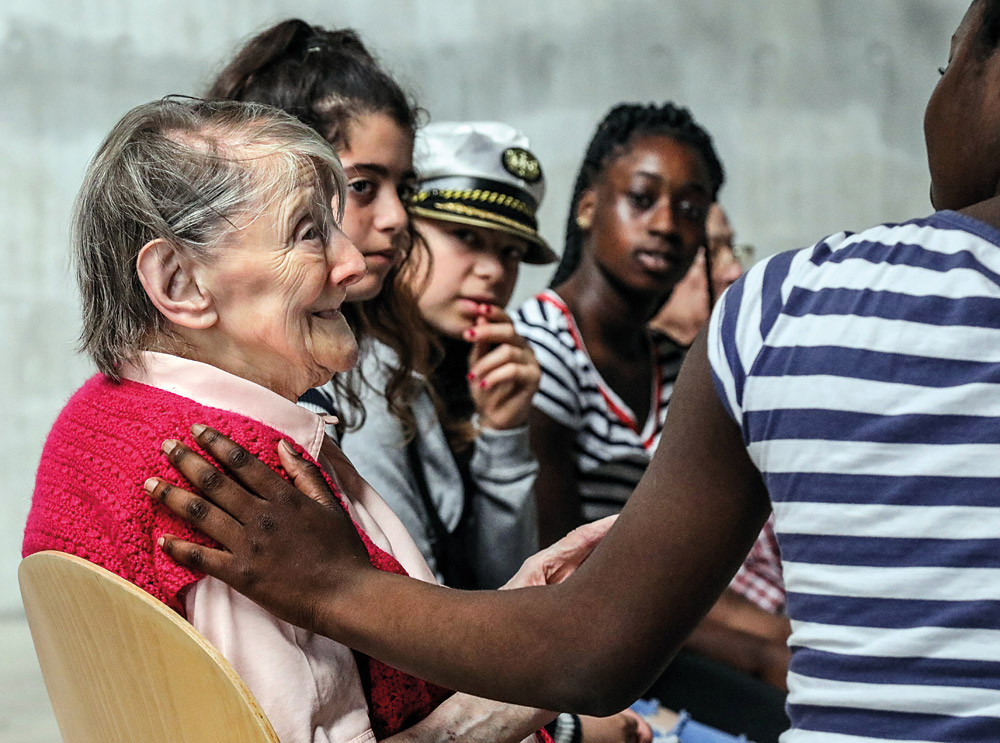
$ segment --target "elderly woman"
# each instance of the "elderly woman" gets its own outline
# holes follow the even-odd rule
[[[333,641],[284,623],[217,581],[172,563],[154,545],[162,533],[191,533],[163,505],[151,503],[142,486],[155,475],[182,486],[152,442],[179,440],[195,445],[189,427],[203,420],[236,439],[277,471],[292,451],[318,463],[356,525],[374,567],[431,581],[434,577],[398,519],[324,434],[324,419],[294,404],[300,394],[355,364],[358,346],[340,311],[348,287],[364,276],[364,259],[338,228],[333,206],[340,203],[345,180],[334,150],[311,129],[277,110],[258,105],[188,100],[157,101],[132,110],[115,126],[92,162],[79,197],[75,221],[75,255],[83,304],[83,344],[101,371],[72,396],[53,427],[42,456],[23,546],[24,555],[51,548],[80,555],[130,580],[186,616],[227,657],[257,697],[283,743],[314,741],[432,740],[455,735],[467,740],[518,741],[553,716],[549,713],[455,695],[358,654]]]

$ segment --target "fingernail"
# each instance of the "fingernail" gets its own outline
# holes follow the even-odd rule
[[[480,304],[478,308],[478,311],[483,314],[487,314],[489,311],[489,305],[484,304]]]
[[[190,430],[195,437],[200,437],[202,433],[206,430],[206,426],[199,423],[191,425]]]
[[[145,480],[143,486],[144,490],[148,493],[152,493],[158,483],[157,479],[152,477]]]
[[[168,455],[175,449],[179,442],[177,440],[169,439],[164,441],[161,445],[161,449],[164,453]]]
[[[282,438],[279,442],[279,446],[283,448],[287,453],[292,455],[297,457],[297,455],[294,449],[288,441]]]
[[[465,376],[467,376],[467,380],[472,381],[475,377],[475,375],[471,372],[470,372]]]
[[[465,337],[471,340],[475,338],[476,337],[476,333],[474,329],[468,329],[465,333]]]
[[[162,536],[157,539],[157,546],[162,548],[165,544],[165,540]]]
[[[487,382],[484,380],[479,383],[479,387],[482,388],[486,388],[487,386]]]

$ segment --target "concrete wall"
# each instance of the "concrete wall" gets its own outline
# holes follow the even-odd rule
[[[544,233],[559,246],[567,201],[577,163],[598,119],[616,101],[672,99],[687,104],[714,135],[730,176],[722,196],[741,240],[754,243],[760,256],[808,243],[832,231],[929,212],[920,121],[924,104],[947,57],[949,37],[966,5],[954,0],[593,0],[510,0],[505,3],[465,0],[226,1],[6,0],[0,12],[0,251],[0,389],[0,469],[6,480],[0,500],[0,614],[21,611],[14,574],[37,461],[48,428],[66,398],[91,372],[91,364],[72,351],[79,320],[75,291],[67,269],[68,215],[86,163],[106,131],[132,105],[170,93],[198,93],[242,39],[291,14],[328,26],[355,25],[401,78],[413,88],[433,118],[506,118],[529,133],[551,185],[541,216]],[[523,298],[545,283],[548,269],[526,269],[516,296]]]

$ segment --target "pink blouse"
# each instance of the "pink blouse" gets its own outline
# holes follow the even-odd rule
[[[185,603],[188,619],[229,661],[262,706],[282,743],[367,743],[375,739],[368,716],[367,705],[352,651],[342,644],[281,621],[218,580],[207,577],[187,590]],[[414,542],[388,505],[350,466],[340,449],[324,434],[325,419],[259,385],[206,364],[166,354],[145,351],[141,364],[124,369],[123,377],[185,397],[202,404],[248,416],[269,425],[300,444],[339,483],[350,514],[377,546],[394,556],[412,577],[434,583],[435,579]],[[342,463],[338,476],[333,463]]]

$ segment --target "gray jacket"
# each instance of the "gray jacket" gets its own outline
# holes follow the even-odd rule
[[[476,440],[469,468],[473,485],[470,507],[475,526],[473,554],[469,555],[478,587],[495,588],[509,580],[525,558],[537,550],[537,519],[532,487],[539,467],[530,451],[527,426],[505,431],[482,430]],[[430,548],[433,530],[409,462],[401,424],[388,410],[384,396],[375,390],[384,390],[394,355],[389,347],[376,342],[364,349],[360,364],[369,386],[364,384],[361,396],[367,418],[360,430],[343,434],[341,446],[361,475],[369,482],[399,516],[434,572],[441,577]],[[456,528],[463,509],[463,480],[427,391],[420,392],[413,406],[418,431],[415,442],[429,493],[442,523],[450,532]]]

